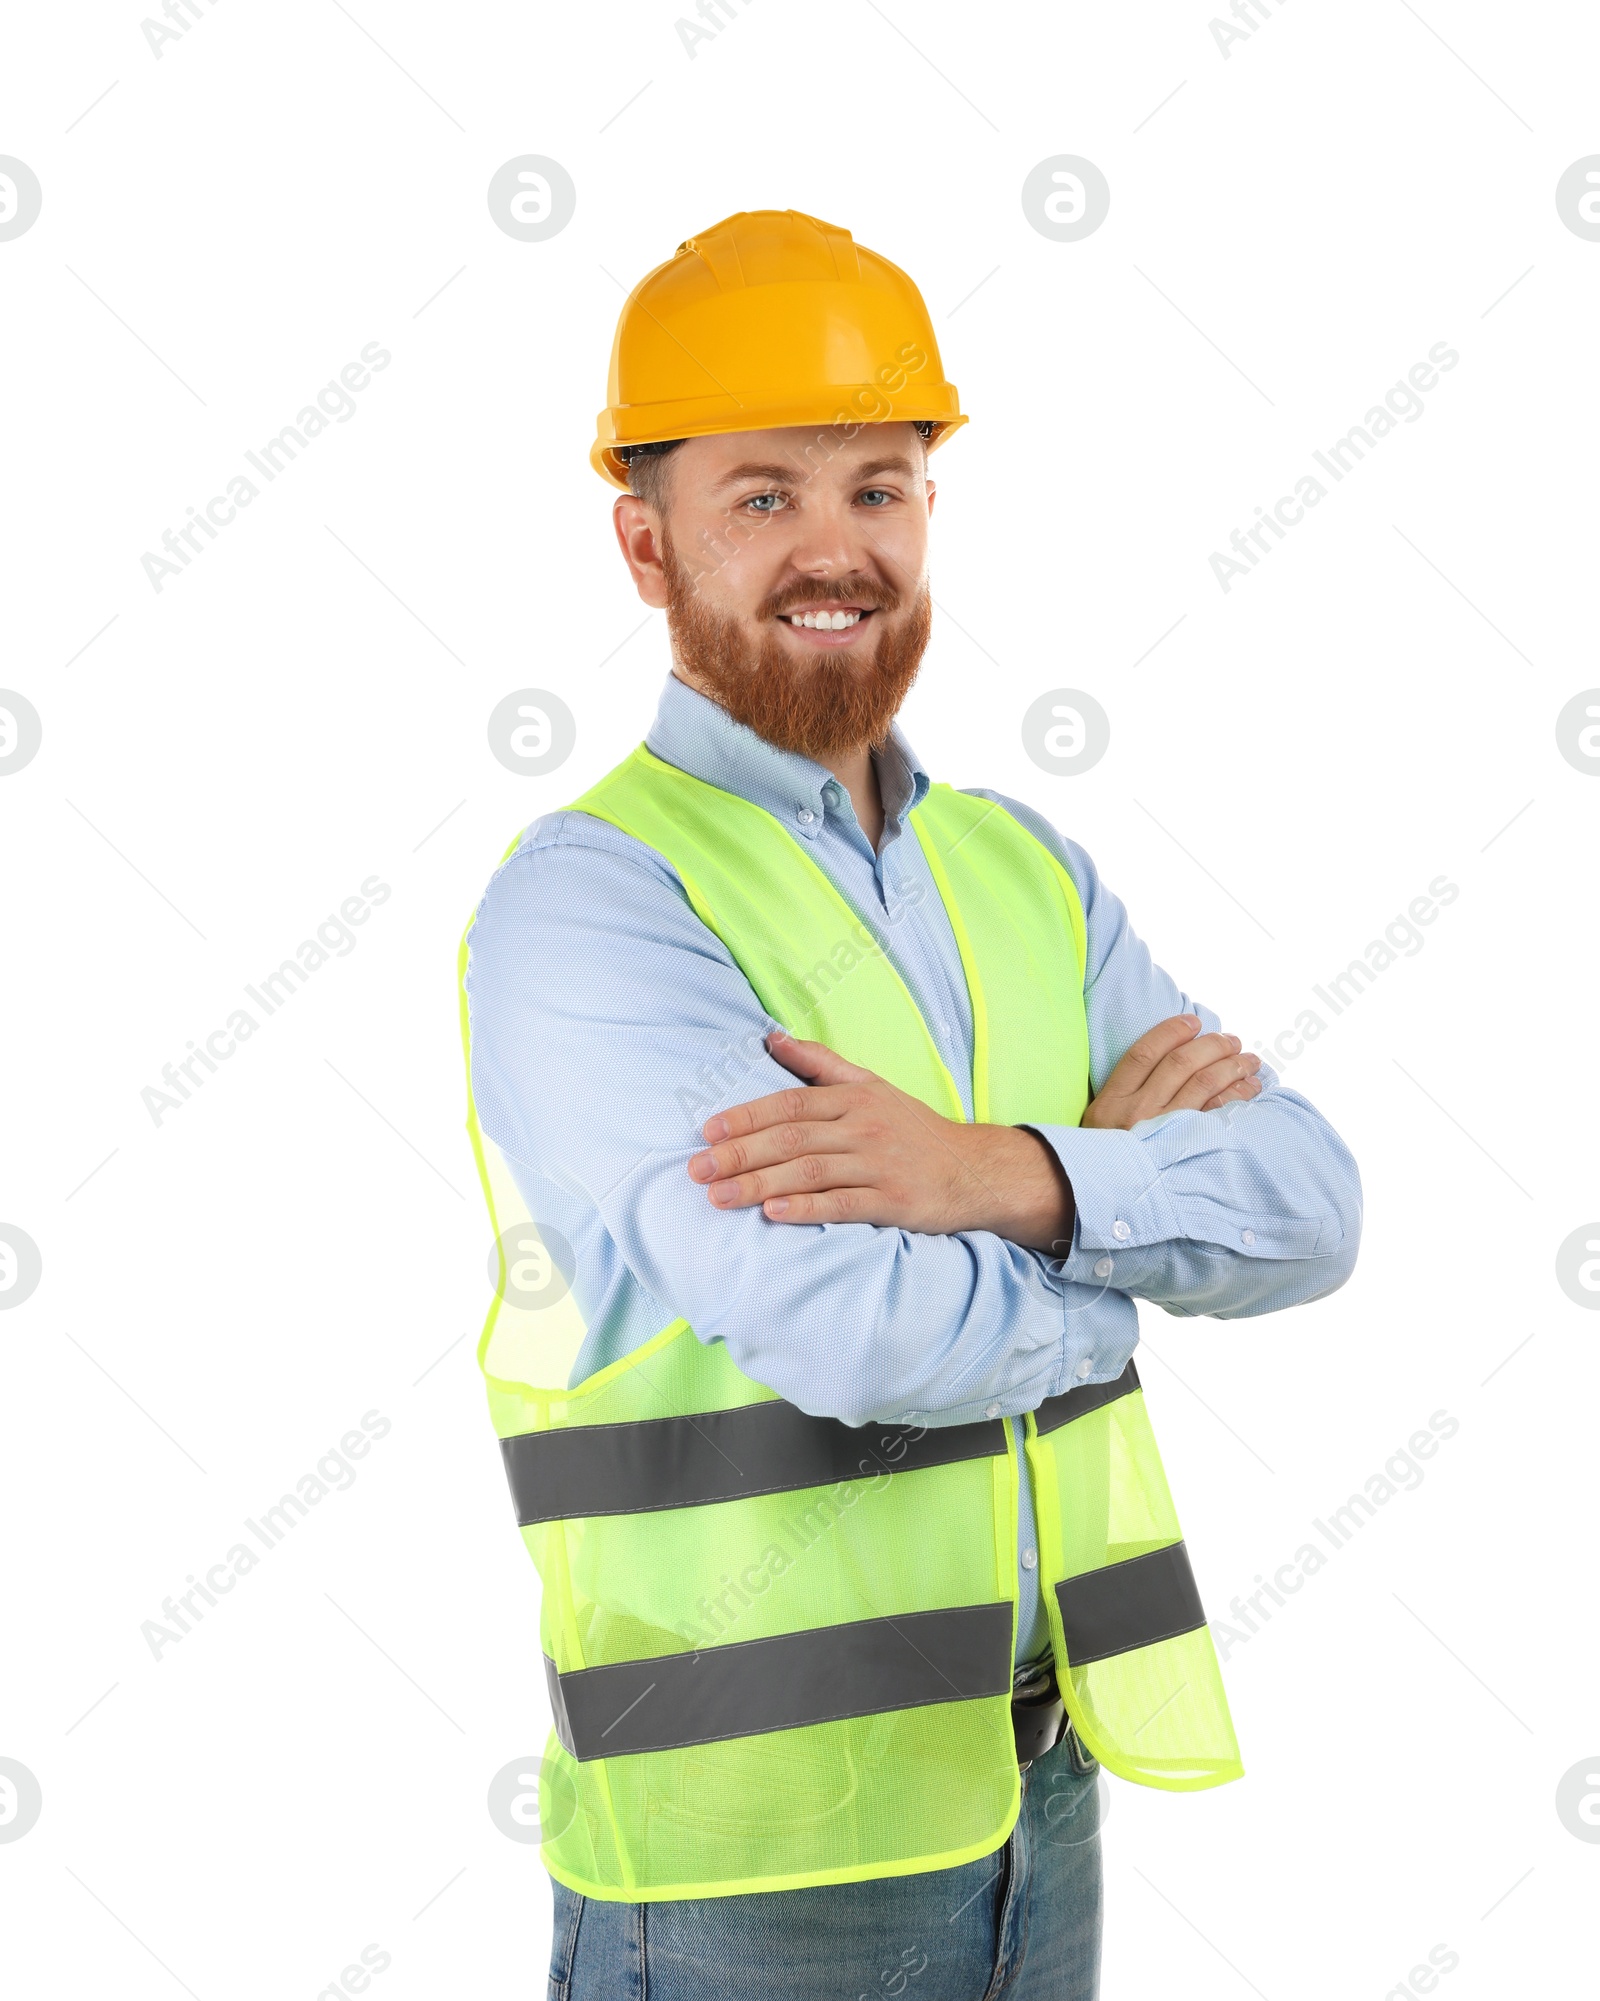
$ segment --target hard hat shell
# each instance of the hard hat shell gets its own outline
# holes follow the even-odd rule
[[[633,289],[621,310],[610,362],[608,407],[600,413],[590,462],[613,486],[627,488],[627,468],[616,447],[782,426],[849,426],[888,421],[930,421],[929,450],[964,422],[955,386],[946,380],[928,311],[916,286],[895,264],[855,243],[848,231],[796,211],[761,210],[737,213],[691,238]]]

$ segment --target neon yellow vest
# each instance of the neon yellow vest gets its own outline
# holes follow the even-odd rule
[[[994,1851],[1011,1832],[1021,1797],[1009,1705],[1016,1615],[1018,1468],[1010,1423],[848,1426],[799,1412],[676,1319],[640,1349],[571,1388],[561,1386],[585,1329],[570,1292],[550,1306],[549,1259],[496,1147],[484,1142],[471,1101],[467,925],[459,960],[471,1138],[494,1225],[496,1288],[478,1349],[522,1535],[544,1582],[541,1637],[555,1726],[540,1785],[545,1866],[575,1892],[632,1901],[781,1889],[946,1868]],[[1061,1687],[1078,1736],[1113,1774],[1172,1791],[1212,1786],[1242,1775],[1227,1699],[1133,1364],[1118,1379],[1053,1396],[1025,1420],[1043,1588]],[[961,1098],[905,985],[854,910],[769,813],[657,759],[641,745],[573,806],[617,824],[671,862],[698,917],[725,943],[767,1010],[795,1034],[822,1041],[958,1120]],[[1071,877],[1003,809],[937,784],[910,817],[958,942],[973,1012],[976,1120],[1077,1124],[1088,1097],[1083,916]]]

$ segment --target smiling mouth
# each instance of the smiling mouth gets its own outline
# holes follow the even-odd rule
[[[811,606],[778,615],[779,622],[807,630],[842,632],[854,628],[873,615],[873,608],[861,607],[821,607]]]

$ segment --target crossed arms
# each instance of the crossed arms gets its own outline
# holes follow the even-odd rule
[[[739,1368],[805,1409],[856,1424],[917,1414],[937,1424],[1022,1412],[1077,1382],[1117,1375],[1137,1342],[1136,1297],[1180,1315],[1250,1316],[1315,1299],[1342,1285],[1354,1263],[1361,1218],[1359,1177],[1347,1149],[1311,1105],[1220,1039],[1220,1024],[1155,965],[1086,855],[1024,809],[1001,800],[1052,844],[1080,889],[1089,940],[1086,994],[1094,1100],[1082,1127],[966,1127],[897,1105],[865,1074],[800,1086],[795,1078],[840,1060],[817,1045],[793,1045],[781,1064],[762,1039],[777,1026],[659,855],[585,814],[551,814],[495,877],[477,915],[468,983],[474,1018],[474,1091],[485,1132],[505,1153],[534,1213],[572,1237],[580,1259],[573,1290],[609,1360],[681,1313],[703,1340],[722,1339]],[[760,1124],[771,1159],[722,1151],[751,1146],[758,1129],[715,1137],[711,1118],[798,1089],[806,1098]],[[690,1163],[708,1154],[736,1199],[714,1204]],[[763,1204],[849,1203],[828,1220]]]
[[[852,1221],[934,1234],[986,1229],[1028,1249],[1070,1251],[1076,1202],[1059,1158],[1031,1127],[951,1121],[875,1074],[848,1062],[822,1043],[799,1040],[777,1030],[766,1041],[777,1060],[807,1082],[730,1108],[705,1122],[701,1132],[712,1145],[689,1160],[687,1170],[720,1209],[760,1204],[766,1217],[790,1223]],[[1184,1014],[1157,1024],[1125,1051],[1084,1114],[1084,1127],[1122,1131],[1172,1110],[1216,1110],[1258,1096],[1260,1057],[1243,1052],[1237,1036],[1204,1032],[1198,1015]]]

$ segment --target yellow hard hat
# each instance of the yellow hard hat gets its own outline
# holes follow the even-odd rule
[[[926,425],[929,450],[966,420],[955,387],[945,379],[929,314],[916,285],[897,265],[855,243],[848,231],[792,210],[739,212],[690,239],[635,287],[622,308],[611,355],[608,406],[599,416],[591,463],[613,486],[626,488],[628,447],[705,435],[788,426],[913,421]]]

